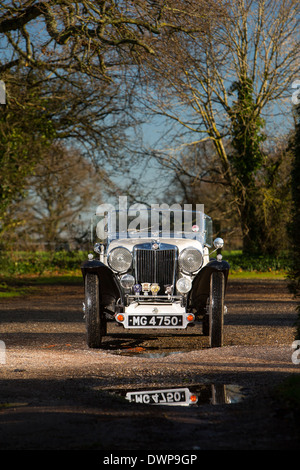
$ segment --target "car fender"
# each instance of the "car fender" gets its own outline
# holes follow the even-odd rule
[[[230,266],[228,262],[224,260],[219,261],[215,259],[211,259],[197,274],[194,279],[192,284],[192,288],[189,294],[188,304],[191,309],[196,309],[198,313],[202,313],[206,307],[207,303],[210,293],[210,280],[212,272],[223,272],[225,281],[225,292],[226,289],[229,271]]]
[[[123,296],[122,291],[117,278],[113,271],[107,266],[103,263],[98,260],[88,260],[81,265],[81,269],[84,280],[87,273],[97,274],[99,279],[100,301],[101,306],[105,309],[107,309],[113,312],[115,311],[116,302],[120,299],[123,301]]]

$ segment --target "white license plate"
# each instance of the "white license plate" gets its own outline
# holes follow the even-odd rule
[[[180,389],[168,389],[164,390],[142,391],[128,392],[126,395],[126,399],[134,403],[148,404],[173,405],[187,405],[191,404],[190,396],[191,396],[189,389],[185,388]]]
[[[115,315],[116,320],[126,328],[155,329],[185,329],[189,324],[193,323],[194,319],[194,315],[186,312],[182,313],[159,313],[155,314],[147,312],[143,313],[143,312],[136,313],[130,312],[126,312]]]
[[[155,315],[128,315],[128,319],[127,326],[129,328],[148,328],[146,327],[155,328],[179,328],[183,326],[183,315],[161,315],[157,314]]]

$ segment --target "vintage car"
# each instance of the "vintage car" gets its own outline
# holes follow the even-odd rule
[[[141,332],[153,329],[183,329],[202,321],[204,335],[209,336],[210,347],[219,347],[223,346],[224,300],[230,264],[223,260],[220,252],[223,246],[223,240],[217,237],[212,243],[212,219],[201,211],[140,210],[138,217],[113,211],[95,216],[91,225],[92,243],[97,256],[89,253],[88,258],[81,266],[85,291],[84,312],[87,334],[87,343],[89,348],[102,348],[102,339],[107,333],[107,322],[115,321],[126,329],[137,329]],[[210,256],[210,249],[218,255],[213,260]]]

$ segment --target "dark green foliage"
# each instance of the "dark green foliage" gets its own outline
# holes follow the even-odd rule
[[[7,276],[33,274],[42,274],[48,272],[66,272],[79,270],[82,262],[87,259],[87,252],[83,251],[64,251],[50,252],[43,251],[39,252],[2,252],[0,256],[0,275]],[[222,257],[230,263],[231,271],[256,271],[260,272],[275,271],[285,271],[290,267],[291,261],[289,254],[284,253],[275,257],[273,256],[257,256],[245,255],[240,252],[224,252]]]
[[[234,194],[238,203],[241,221],[241,225],[243,234],[243,247],[245,253],[249,253],[262,252],[262,241],[264,237],[262,225],[258,220],[258,213],[257,209],[259,192],[256,183],[257,172],[262,168],[264,157],[261,147],[261,143],[265,140],[262,130],[264,122],[257,113],[256,106],[253,96],[253,84],[251,80],[246,77],[244,79],[234,83],[231,88],[231,92],[237,92],[237,100],[233,106],[230,114],[232,127],[231,132],[232,137],[231,142],[233,151],[229,157],[236,183],[234,186]]]
[[[289,253],[283,253],[279,255],[275,256],[271,255],[256,255],[244,254],[237,252],[231,253],[224,253],[223,256],[224,259],[229,262],[231,271],[255,271],[259,272],[278,271],[287,271],[291,264],[291,259]]]
[[[1,108],[0,121],[0,163],[1,167],[0,184],[0,220],[2,220],[7,208],[12,201],[22,196],[26,179],[33,171],[36,163],[39,159],[43,149],[50,145],[56,135],[53,124],[47,110],[47,99],[41,97],[42,92],[40,87],[36,87],[23,75],[16,72],[16,76],[14,80],[7,81],[7,105]]]
[[[232,138],[231,143],[234,150],[230,157],[234,172],[244,186],[253,185],[256,172],[262,167],[264,155],[261,149],[261,144],[265,139],[265,135],[261,132],[264,126],[264,120],[257,114],[255,102],[253,98],[253,85],[250,79],[246,78],[242,81],[236,82],[231,86],[231,91],[237,91],[237,100],[233,107],[231,112],[232,132]]]
[[[291,242],[291,254],[292,264],[289,271],[289,276],[290,282],[289,286],[292,293],[298,298],[300,297],[300,265],[299,261],[300,257],[300,105],[298,105],[295,110],[295,116],[296,120],[295,127],[295,133],[291,141],[291,148],[294,156],[292,166],[292,198],[293,202],[292,213],[292,219],[289,225],[289,234]],[[298,306],[299,315],[296,338],[300,340],[300,303]]]
[[[53,273],[58,272],[67,272],[79,270],[82,262],[87,259],[87,253],[80,251],[75,252],[61,251],[55,252],[2,252],[0,258],[0,275],[4,277],[7,276],[35,274],[41,275],[48,272]]]

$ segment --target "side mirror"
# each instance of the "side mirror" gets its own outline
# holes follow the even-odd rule
[[[101,254],[103,251],[103,245],[99,244],[101,243],[96,243],[94,246],[94,250],[97,254]]]
[[[218,237],[218,238],[215,239],[213,243],[215,248],[218,249],[222,249],[224,245],[224,241],[223,239]]]

